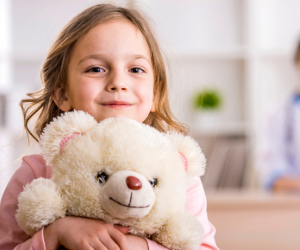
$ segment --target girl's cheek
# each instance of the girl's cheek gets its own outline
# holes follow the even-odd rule
[[[142,88],[138,89],[139,93],[139,94],[141,98],[142,99],[147,102],[152,102],[153,96],[153,86],[149,84],[149,85],[144,88]]]
[[[89,79],[85,79],[78,84],[77,94],[78,98],[81,98],[81,100],[85,100],[92,99],[101,91],[100,84],[93,80]]]
[[[100,89],[101,85],[102,85],[102,81],[96,78],[84,78],[86,79],[82,79],[82,82],[81,80],[80,85],[81,89],[86,89],[93,90],[97,91],[96,90]]]

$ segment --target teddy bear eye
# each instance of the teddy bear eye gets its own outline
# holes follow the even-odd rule
[[[149,181],[152,187],[155,187],[158,183],[158,182],[157,178],[153,178],[153,179]]]
[[[104,172],[99,172],[96,177],[96,180],[100,181],[98,182],[102,184],[105,183],[108,179],[108,175]]]

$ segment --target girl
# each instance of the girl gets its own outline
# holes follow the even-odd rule
[[[127,117],[148,124],[161,131],[174,130],[185,133],[185,129],[183,125],[175,121],[169,107],[168,98],[166,70],[160,49],[147,22],[137,10],[119,7],[108,4],[101,4],[90,8],[77,15],[63,30],[54,43],[42,68],[42,81],[45,87],[37,92],[29,94],[31,98],[20,101],[24,116],[24,122],[27,132],[37,140],[45,127],[54,118],[67,111],[73,110],[83,110],[93,116],[99,122],[108,117]],[[0,212],[0,249],[43,249],[52,250],[63,246],[68,249],[92,250],[137,249],[166,249],[150,240],[131,235],[127,235],[128,229],[117,225],[113,227],[97,220],[75,217],[67,217],[59,219],[37,233],[31,238],[24,233],[18,226],[14,217],[17,209],[17,197],[26,184],[39,177],[50,178],[51,174],[51,166],[47,166],[41,155],[24,156],[22,164],[11,179],[5,191],[1,203]],[[214,239],[215,230],[208,220],[206,212],[206,200],[201,182],[198,177],[188,191],[187,197],[186,210],[198,218],[205,230],[204,242],[198,249],[217,249]],[[37,117],[35,128],[35,134],[29,130],[28,123],[32,117]]]

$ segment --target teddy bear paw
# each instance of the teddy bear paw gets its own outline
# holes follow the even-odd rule
[[[59,187],[51,180],[42,178],[38,178],[33,181],[25,186],[24,191],[19,195],[18,199],[19,203],[16,218],[20,228],[24,230],[28,235],[33,235],[42,228],[54,222],[57,218],[65,216],[66,206],[61,194]]]
[[[170,249],[177,250],[198,250],[202,242],[202,237],[204,234],[204,230],[202,226],[198,220],[194,217],[188,213],[183,212],[172,216],[170,218],[167,222],[163,227],[160,233],[154,234],[152,237],[152,239]]]

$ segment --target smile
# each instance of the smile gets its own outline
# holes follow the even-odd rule
[[[108,101],[110,102],[105,102],[101,104],[106,107],[113,108],[121,109],[126,108],[132,106],[132,105],[133,104],[122,101]]]
[[[110,197],[109,199],[122,206],[132,208],[145,208],[149,207],[149,205],[145,206],[130,206],[132,198],[132,192],[130,198],[128,205],[123,204],[117,201]]]
[[[127,104],[107,104],[103,105],[103,106],[111,108],[116,108],[121,109],[126,108],[131,106],[133,105]]]

